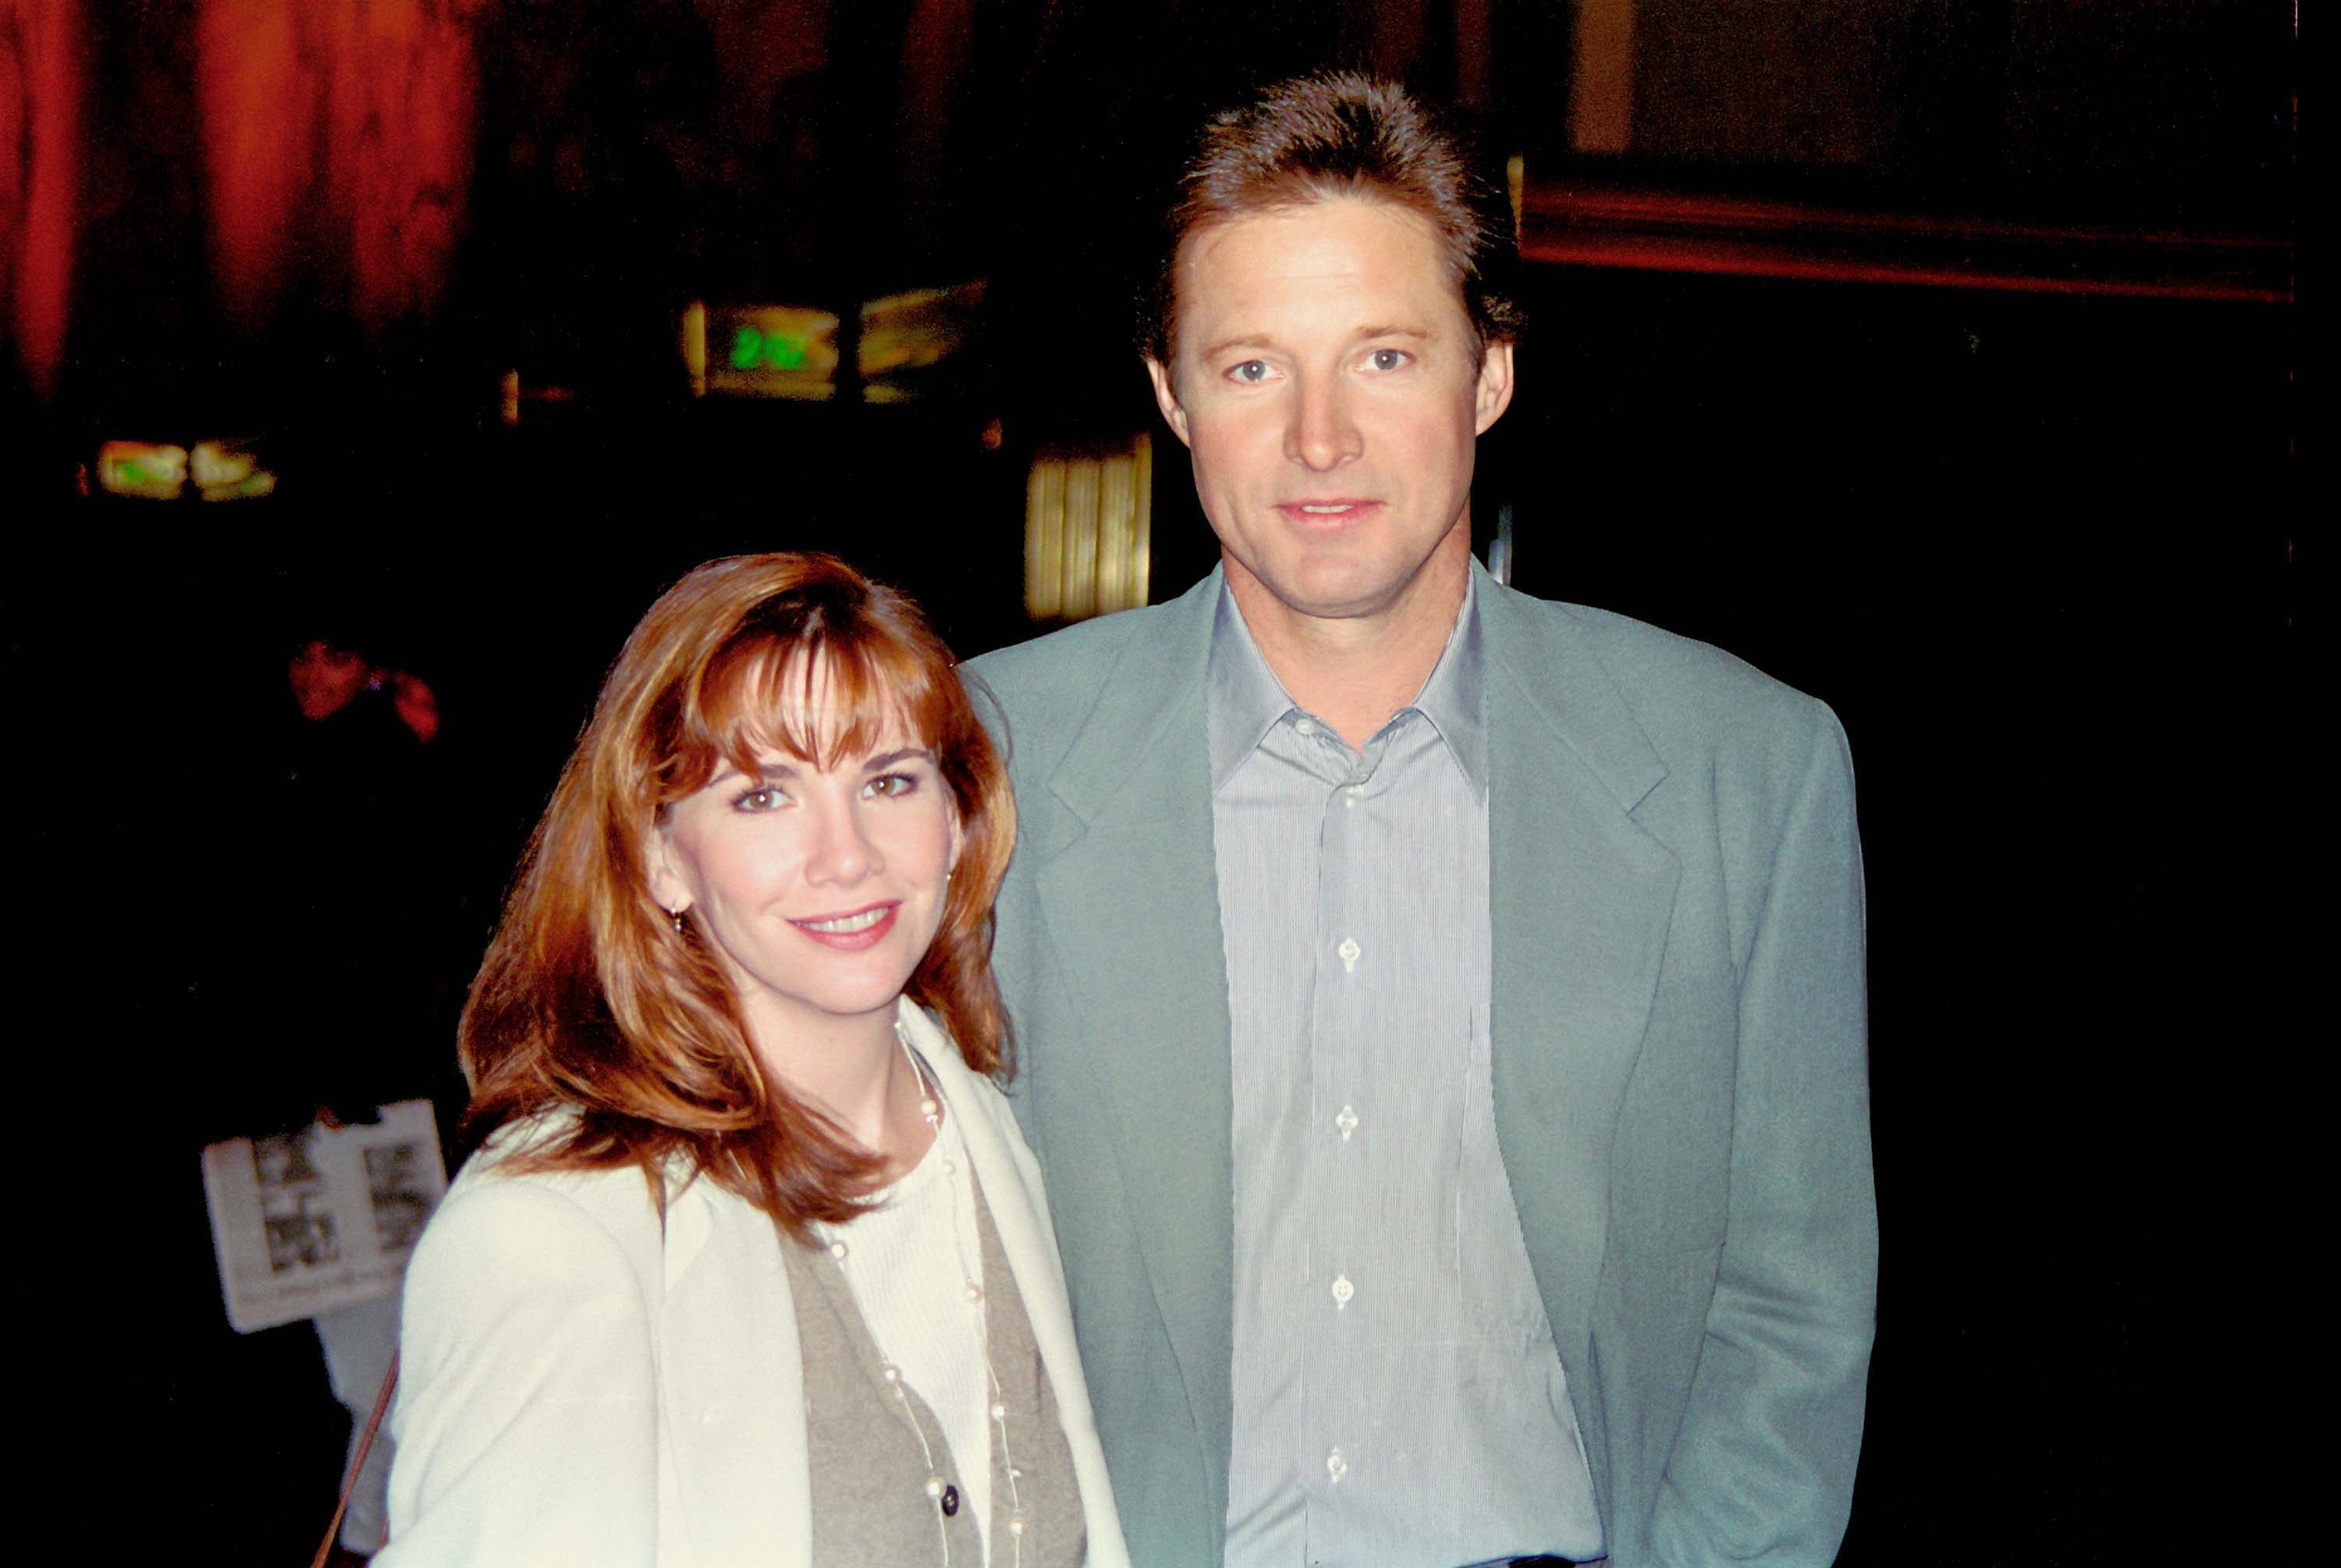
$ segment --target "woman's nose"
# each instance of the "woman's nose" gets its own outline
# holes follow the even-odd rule
[[[882,856],[867,831],[857,804],[847,804],[822,810],[815,830],[816,838],[807,867],[809,879],[818,884],[848,886],[882,868]]]

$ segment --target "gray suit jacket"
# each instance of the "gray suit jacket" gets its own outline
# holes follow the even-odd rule
[[[1494,1095],[1499,1145],[1582,1431],[1615,1567],[1828,1563],[1848,1518],[1874,1323],[1877,1238],[1867,1104],[1863,894],[1848,749],[1828,710],[1717,650],[1604,612],[1532,600],[1480,578],[1479,592],[1489,665]],[[1229,1025],[1202,696],[1219,573],[1177,601],[1089,622],[968,665],[1004,714],[1021,839],[1000,905],[995,963],[1018,1033],[1017,1113],[1047,1172],[1081,1348],[1130,1546],[1141,1565],[1220,1562],[1230,1452],[1232,1238]]]

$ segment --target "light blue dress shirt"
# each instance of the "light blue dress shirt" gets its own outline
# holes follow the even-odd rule
[[[1491,951],[1483,657],[1474,588],[1424,690],[1355,753],[1330,726],[1291,703],[1223,590],[1206,682],[1218,883],[1231,1013],[1234,1186],[1233,1431],[1227,1523],[1230,1568],[1322,1564],[1455,1565],[1535,1553],[1598,1559],[1603,1540],[1584,1452],[1494,1134],[1489,1047]]]

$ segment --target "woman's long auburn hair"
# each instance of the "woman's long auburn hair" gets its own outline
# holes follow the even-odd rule
[[[1003,1077],[1009,1069],[1008,1022],[989,968],[992,907],[1014,843],[1014,809],[1004,766],[967,698],[949,651],[911,601],[824,554],[772,553],[712,561],[666,591],[628,638],[536,829],[463,1015],[459,1045],[473,1097],[463,1124],[473,1139],[566,1106],[578,1113],[573,1125],[513,1150],[506,1170],[641,1167],[662,1205],[670,1173],[709,1179],[765,1212],[786,1236],[807,1240],[809,1225],[852,1219],[881,1171],[882,1160],[765,1073],[753,1051],[734,986],[694,925],[681,930],[651,893],[646,855],[652,831],[669,806],[703,788],[725,760],[752,778],[771,748],[827,768],[905,731],[931,750],[961,825],[962,843],[936,937],[905,987],[909,997],[936,1013],[972,1071]],[[815,714],[808,701],[817,671],[823,701]]]

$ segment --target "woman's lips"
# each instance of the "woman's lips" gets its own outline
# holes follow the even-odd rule
[[[857,910],[803,918],[792,918],[790,923],[812,940],[834,949],[851,951],[870,948],[883,940],[894,924],[901,905],[891,900]]]

